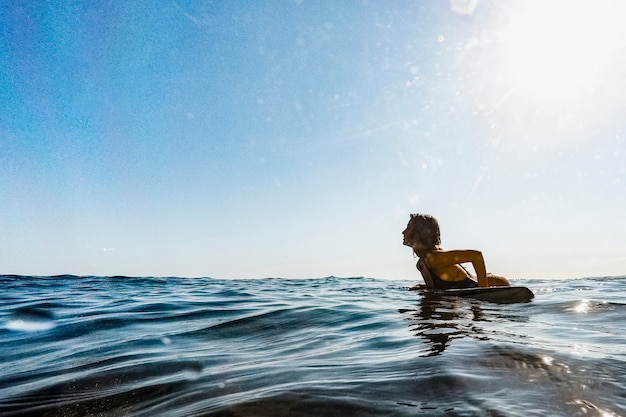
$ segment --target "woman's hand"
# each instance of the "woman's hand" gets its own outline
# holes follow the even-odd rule
[[[407,290],[412,291],[426,290],[427,288],[428,287],[424,284],[417,284]]]

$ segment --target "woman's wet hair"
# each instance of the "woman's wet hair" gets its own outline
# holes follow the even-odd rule
[[[420,241],[434,248],[441,244],[440,233],[438,222],[432,215],[415,213],[410,215],[411,237],[418,237]]]

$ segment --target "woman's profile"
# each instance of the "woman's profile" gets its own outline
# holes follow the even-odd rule
[[[403,232],[403,244],[412,248],[415,254],[419,259],[416,266],[422,275],[425,285],[419,284],[411,288],[411,290],[427,288],[441,289],[483,287],[494,286],[510,286],[508,280],[501,276],[487,273],[482,253],[477,250],[445,250],[441,248],[440,229],[437,221],[433,216],[425,214],[411,214],[406,228]],[[472,263],[476,276],[471,275],[461,264],[464,263]]]

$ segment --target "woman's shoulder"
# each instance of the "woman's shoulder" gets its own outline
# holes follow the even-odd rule
[[[436,248],[426,254],[426,257],[435,257],[448,256],[452,255],[453,256],[465,254],[481,254],[480,250],[472,249],[456,249],[448,250],[440,248]]]
[[[426,253],[422,258],[425,266],[430,267],[435,267],[441,263],[442,259],[448,251],[438,248],[433,250]]]
[[[470,262],[478,256],[482,256],[480,251],[472,249],[463,249],[445,250],[441,248],[437,248],[425,254],[425,262],[430,266],[449,264],[453,264],[465,262]]]
[[[423,258],[427,262],[434,259],[441,258],[439,257],[444,256],[448,253],[453,251],[446,250],[441,248],[436,248],[426,253]]]

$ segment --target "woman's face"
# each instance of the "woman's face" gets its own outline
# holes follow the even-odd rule
[[[412,220],[409,220],[409,221],[404,231],[402,232],[403,236],[403,245],[410,246],[412,246],[412,235],[411,237],[412,231]]]
[[[402,232],[403,236],[403,245],[411,247],[416,250],[422,250],[426,248],[426,246],[420,239],[419,233],[415,233],[414,231],[413,218],[408,223],[404,231]]]

